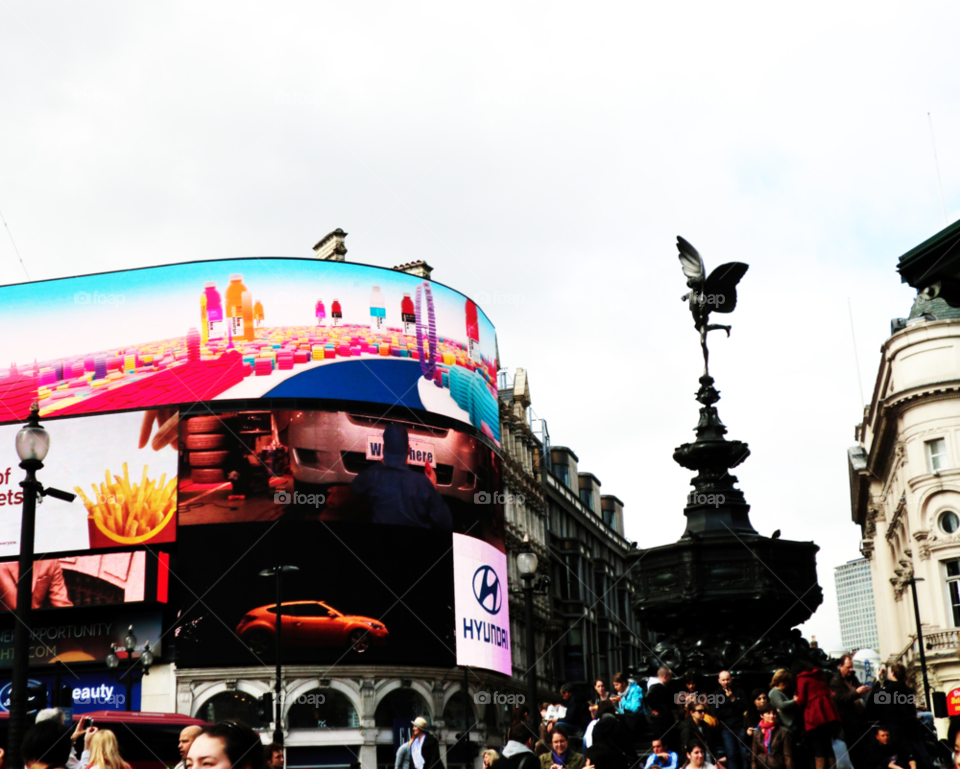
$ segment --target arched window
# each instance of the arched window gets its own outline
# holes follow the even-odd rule
[[[477,728],[476,722],[478,721],[474,707],[468,700],[466,711],[464,707],[464,701],[463,690],[458,690],[450,698],[444,708],[443,715],[444,722],[446,727],[460,729],[473,728]],[[470,720],[465,722],[465,712],[466,718]]]
[[[225,719],[234,719],[242,722],[253,728],[266,727],[270,725],[261,721],[258,714],[258,699],[252,695],[241,691],[223,691],[214,695],[204,702],[197,713],[197,717],[211,723],[215,723]]]
[[[429,709],[427,703],[421,695],[412,689],[400,688],[392,691],[383,698],[376,708],[375,717],[375,725],[381,727],[393,727],[394,719],[408,719],[412,721],[417,717],[422,716],[429,719]]]
[[[288,722],[290,729],[318,729],[359,728],[360,720],[353,703],[344,693],[334,689],[318,689],[299,695],[289,709]]]

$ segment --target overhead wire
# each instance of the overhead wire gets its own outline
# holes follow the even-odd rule
[[[11,233],[10,229],[0,210],[0,220],[2,222],[17,256],[28,281],[31,279]]]

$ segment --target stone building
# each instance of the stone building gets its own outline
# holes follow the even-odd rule
[[[505,490],[514,494],[514,503],[508,499],[505,514],[508,536],[508,565],[511,580],[513,640],[515,677],[524,673],[526,660],[523,599],[515,558],[526,537],[541,560],[538,571],[549,579],[536,599],[538,681],[545,695],[556,696],[560,685],[565,682],[590,687],[598,676],[609,682],[617,671],[639,670],[642,665],[641,631],[632,611],[632,597],[635,589],[626,556],[637,547],[624,536],[623,503],[614,495],[601,493],[601,482],[594,473],[580,471],[578,456],[569,448],[551,445],[545,420],[533,417],[528,378],[524,369],[517,369],[511,383],[508,375],[502,378],[500,390]],[[520,494],[525,495],[523,504],[515,504]]]
[[[920,291],[908,318],[894,319],[891,335],[882,347],[880,364],[871,400],[856,431],[857,445],[849,450],[852,516],[862,533],[862,554],[870,561],[881,656],[886,662],[901,661],[908,665],[913,684],[922,690],[912,591],[916,586],[931,688],[946,691],[960,684],[960,417],[960,311],[949,303],[960,305],[960,293],[955,291],[956,247],[960,242],[960,225],[954,224],[900,258],[899,270],[904,279]]]

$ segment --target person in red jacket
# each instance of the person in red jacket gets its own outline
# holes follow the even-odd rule
[[[816,769],[834,769],[836,760],[832,747],[832,740],[840,725],[840,716],[824,673],[809,662],[799,660],[794,663],[791,671],[796,683],[796,694],[794,698],[803,710],[803,717],[807,740],[815,758]]]

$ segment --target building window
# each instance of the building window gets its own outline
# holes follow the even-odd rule
[[[954,627],[960,627],[960,560],[945,561],[946,573],[946,579],[949,593],[949,597],[952,613]]]
[[[955,534],[960,528],[960,517],[954,512],[949,510],[941,513],[938,520],[939,526],[944,533],[949,534]]]
[[[269,725],[262,723],[258,714],[259,700],[254,696],[245,692],[235,690],[217,693],[203,703],[196,714],[198,718],[213,723],[227,719],[236,719],[255,728],[263,728]]]
[[[586,508],[592,512],[594,512],[593,501],[593,495],[589,489],[580,489],[580,498],[581,502]]]
[[[554,464],[553,470],[555,475],[565,486],[569,486],[569,473],[567,465],[563,464]]]
[[[941,438],[925,442],[928,469],[931,473],[946,469],[947,459],[945,440]]]

